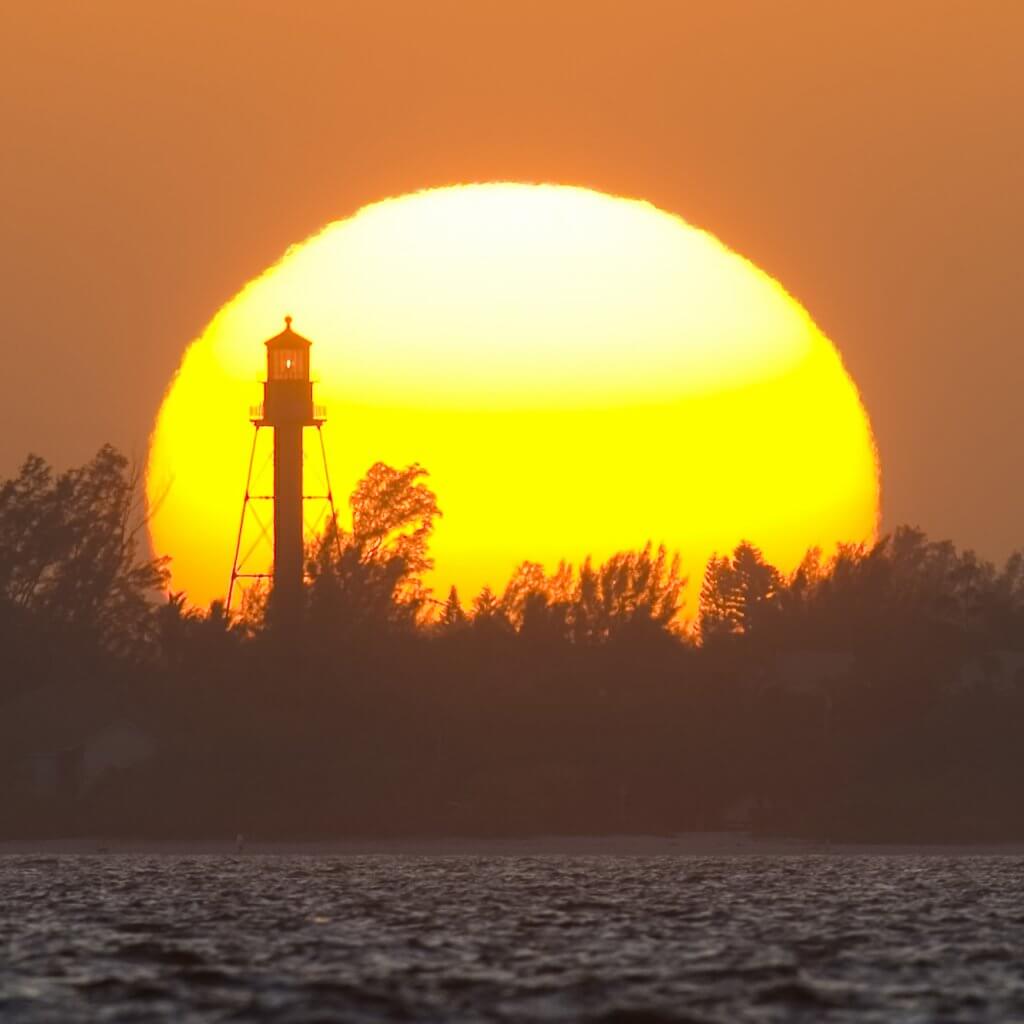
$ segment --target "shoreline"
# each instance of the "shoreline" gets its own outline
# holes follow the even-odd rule
[[[164,840],[95,838],[0,840],[0,856],[120,856],[347,856],[444,857],[601,856],[625,857],[676,856],[684,857],[735,856],[1024,856],[1024,841],[965,843],[881,843],[831,842],[781,837],[759,838],[743,832],[701,832],[670,835],[542,836],[519,838],[362,838],[298,841],[245,838],[240,845],[235,839]]]

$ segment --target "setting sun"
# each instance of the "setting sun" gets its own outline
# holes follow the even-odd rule
[[[698,580],[708,557],[750,538],[781,569],[793,568],[808,548],[875,537],[879,492],[876,452],[867,415],[833,345],[778,283],[710,235],[646,203],[571,187],[489,184],[426,191],[373,204],[289,250],[281,261],[227,302],[187,351],[158,415],[146,473],[154,549],[173,556],[173,585],[199,604],[226,594],[253,430],[248,408],[258,400],[267,340],[292,313],[296,330],[311,340],[317,400],[328,407],[324,438],[342,525],[347,525],[345,498],[373,463],[424,465],[443,512],[432,540],[434,594],[456,585],[465,600],[487,584],[498,590],[524,558],[553,569],[562,558],[575,563],[653,542],[680,551],[690,581]],[[311,457],[307,470],[314,491],[317,466]]]

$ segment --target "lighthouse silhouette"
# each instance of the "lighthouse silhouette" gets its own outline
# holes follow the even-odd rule
[[[313,500],[326,502],[333,520],[335,512],[321,427],[327,418],[323,407],[314,405],[310,366],[311,342],[292,330],[292,317],[285,316],[285,330],[266,341],[266,374],[263,404],[250,409],[250,418],[255,428],[227,603],[230,609],[237,581],[241,579],[271,579],[271,603],[275,618],[292,622],[301,613],[305,564],[304,503]],[[248,515],[253,512],[252,502],[272,501],[273,560],[271,572],[246,572],[245,564],[252,549],[243,556],[242,541]],[[269,428],[273,434],[273,494],[251,494],[254,461],[260,429]],[[321,495],[304,495],[304,430],[313,427],[318,433],[326,493]],[[255,515],[262,539],[267,539],[266,521]]]

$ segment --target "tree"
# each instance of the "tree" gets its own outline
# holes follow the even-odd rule
[[[712,556],[705,571],[699,606],[701,639],[706,641],[727,636],[746,635],[763,630],[770,616],[777,611],[785,583],[779,572],[765,560],[760,550],[748,541],[742,541],[735,549],[731,557]]]
[[[547,597],[547,578],[542,565],[536,562],[524,561],[515,570],[507,583],[500,602],[501,609],[511,624],[518,629],[522,626],[526,604],[531,598]]]
[[[501,601],[488,586],[484,586],[473,602],[473,622],[484,621],[500,621],[507,624],[507,619]]]
[[[310,597],[313,618],[342,620],[351,625],[372,622],[412,627],[420,618],[431,594],[422,577],[434,564],[426,552],[435,517],[440,516],[435,493],[420,480],[428,474],[417,463],[399,470],[377,462],[358,485],[350,498],[352,529],[348,534],[331,522],[316,546],[310,564],[313,580]]]
[[[774,567],[765,560],[760,550],[747,541],[743,541],[734,551],[732,559],[732,578],[734,607],[743,633],[748,634],[763,628],[767,619],[778,607],[778,599],[783,586],[782,577]]]
[[[140,495],[139,476],[120,452],[106,444],[87,465],[56,474],[44,460],[30,455],[16,477],[0,484],[0,602],[30,613],[60,629],[94,641],[108,651],[141,655],[152,639],[152,597],[166,584],[168,558],[144,558],[140,553],[140,535],[146,524]]]
[[[699,631],[701,639],[706,642],[721,637],[739,633],[739,625],[735,617],[732,597],[734,589],[731,564],[728,557],[713,554],[706,567],[699,599]]]
[[[439,623],[442,628],[450,630],[461,628],[468,622],[468,618],[461,604],[456,587],[453,585],[450,589],[449,594],[440,616]]]
[[[664,546],[660,546],[654,554],[649,542],[641,551],[620,552],[595,569],[588,558],[581,566],[569,613],[573,639],[581,643],[601,643],[624,631],[668,631],[675,624],[682,607],[682,593],[687,579],[681,575],[678,554],[670,559]]]
[[[222,601],[213,601],[205,614],[201,609],[187,607],[185,593],[168,593],[166,603],[154,610],[154,620],[163,662],[169,670],[187,670],[191,672],[218,664],[236,650],[245,632],[242,624],[228,615]]]

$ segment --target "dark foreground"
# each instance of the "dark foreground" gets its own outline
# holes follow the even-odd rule
[[[1024,1016],[1024,859],[1016,857],[812,856],[748,857],[517,856],[32,856],[0,857],[0,1019],[7,1021],[275,1020],[286,1021],[562,1021],[1004,1021]]]

